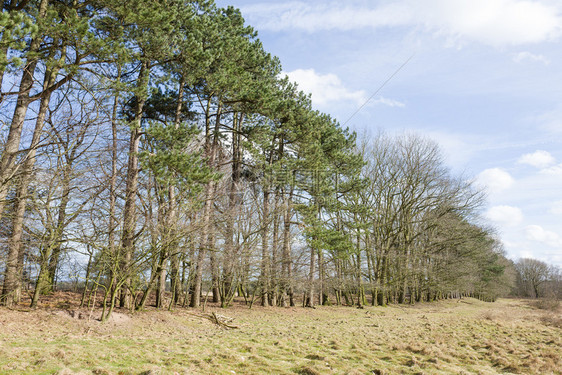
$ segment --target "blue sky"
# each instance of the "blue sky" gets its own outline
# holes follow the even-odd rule
[[[456,173],[475,178],[488,192],[488,203],[482,214],[496,228],[511,259],[530,256],[562,267],[562,2],[557,0],[396,0],[299,1],[217,0],[220,6],[232,5],[240,9],[248,23],[257,29],[267,51],[279,57],[285,73],[305,91],[311,93],[314,107],[330,114],[343,123],[412,55],[411,61],[346,125],[354,130],[374,134],[380,130],[390,133],[414,132],[437,141],[443,150],[446,162]]]

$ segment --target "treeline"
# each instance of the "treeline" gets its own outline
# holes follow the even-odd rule
[[[0,266],[3,274],[1,302],[9,306],[21,300],[23,290],[31,290],[33,308],[63,280],[75,279],[84,285],[83,303],[89,303],[93,294],[102,292],[106,317],[114,307],[143,308],[149,301],[159,307],[199,306],[208,298],[229,307],[236,295],[250,303],[278,306],[338,303],[348,305],[409,303],[466,295],[492,300],[508,286],[507,261],[491,231],[480,224],[476,213],[483,197],[464,179],[450,175],[434,142],[412,135],[390,137],[383,134],[360,140],[328,115],[311,109],[310,98],[285,78],[280,78],[281,67],[278,59],[267,53],[238,10],[217,8],[212,1],[158,0],[5,0],[0,19],[1,142],[0,177]]]

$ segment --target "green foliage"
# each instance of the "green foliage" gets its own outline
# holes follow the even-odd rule
[[[3,71],[10,65],[16,68],[21,66],[23,60],[16,53],[21,53],[27,45],[26,38],[31,38],[35,37],[39,30],[38,25],[34,23],[33,19],[22,11],[4,11],[0,13],[0,32],[1,36],[0,43],[0,51],[4,51],[11,50],[11,54],[7,55],[4,53],[0,54],[0,71]]]
[[[213,172],[208,166],[197,146],[197,136],[199,132],[195,125],[182,123],[176,128],[162,123],[152,122],[146,130],[146,150],[141,152],[140,157],[141,163],[152,172],[157,182],[164,186],[176,186],[183,191],[187,191],[194,195],[200,192],[202,185],[213,179],[219,179],[219,174]]]

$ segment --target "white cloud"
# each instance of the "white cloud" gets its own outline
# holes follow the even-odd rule
[[[550,213],[557,215],[562,215],[562,200],[558,201],[557,201],[552,204],[550,209],[549,210]]]
[[[549,175],[555,177],[562,177],[562,164],[558,164],[558,165],[551,166],[547,168],[541,170],[541,173],[545,175]]]
[[[549,152],[541,150],[536,151],[536,152],[523,155],[519,158],[518,163],[522,164],[526,164],[538,168],[543,169],[541,168],[546,168],[555,164],[556,160]]]
[[[491,208],[487,211],[486,216],[488,219],[501,225],[509,226],[511,227],[519,225],[523,220],[523,214],[519,208],[510,206],[496,206]]]
[[[482,43],[494,45],[513,45],[542,42],[559,36],[562,25],[561,8],[548,5],[544,2],[517,0],[432,0],[424,2],[417,2],[419,9],[425,10],[422,14],[427,27],[431,29],[439,29],[443,32],[450,35],[468,38]]]
[[[533,54],[527,51],[523,52],[521,52],[514,56],[513,60],[517,63],[521,63],[525,61],[537,62],[541,62],[545,65],[549,65],[551,61],[548,58],[541,54],[537,55],[538,54]]]
[[[355,8],[349,5],[344,6],[340,3],[317,3],[294,1],[279,4],[263,3],[242,7],[243,14],[247,16],[256,23],[258,29],[264,29],[276,31],[297,29],[312,32],[330,30],[348,30],[369,27],[400,26],[411,22],[412,12],[406,5],[399,2],[374,8],[359,7]]]
[[[519,258],[536,258],[536,254],[528,250],[523,250],[519,252]]]
[[[372,101],[373,103],[378,104],[382,104],[391,107],[397,107],[401,108],[405,107],[405,104],[402,102],[392,99],[386,98],[381,96],[381,97],[378,98]]]
[[[353,91],[346,88],[339,77],[334,74],[319,74],[313,69],[298,69],[291,72],[285,72],[289,79],[297,83],[300,89],[306,93],[311,93],[313,103],[320,106],[323,106],[333,102],[346,101],[352,101],[359,105],[363,104],[367,99],[367,94],[363,91]]]
[[[556,233],[546,230],[540,226],[536,225],[530,225],[525,228],[526,235],[527,239],[545,244],[552,247],[562,247],[562,238]]]
[[[398,0],[390,2],[381,2],[374,6],[355,6],[345,2],[313,3],[297,1],[273,5],[265,3],[243,7],[243,11],[257,28],[277,31],[297,29],[312,32],[327,30],[345,30],[365,28],[377,28],[398,26],[421,27],[427,31],[454,39],[464,38],[491,45],[515,45],[541,42],[554,39],[560,36],[562,25],[562,5],[544,1],[518,0]]]
[[[513,178],[509,173],[502,169],[498,168],[493,168],[491,169],[487,169],[480,173],[477,177],[477,183],[482,186],[486,187],[488,192],[492,193],[496,193],[501,192],[510,188],[515,182]]]

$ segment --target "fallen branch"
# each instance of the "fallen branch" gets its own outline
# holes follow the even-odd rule
[[[229,324],[235,319],[220,315],[219,315],[214,312],[212,312],[209,317],[210,320],[214,323],[218,325],[222,328],[229,329],[236,329],[239,327]]]
[[[228,329],[237,329],[240,327],[230,324],[235,319],[233,318],[227,317],[223,315],[215,314],[217,313],[213,312],[209,314],[203,313],[204,314],[189,313],[187,314],[191,315],[210,320],[213,323],[217,325],[221,328]]]

